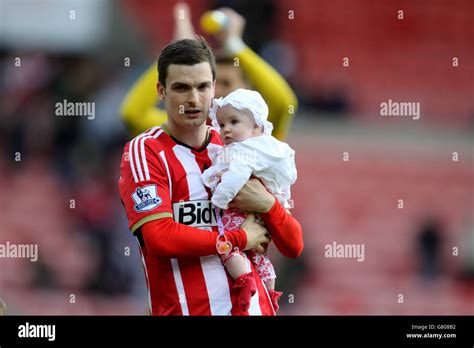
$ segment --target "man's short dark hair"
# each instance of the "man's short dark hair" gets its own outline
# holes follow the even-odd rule
[[[205,62],[209,62],[212,71],[213,81],[216,77],[216,63],[214,54],[204,38],[200,37],[196,40],[192,39],[186,39],[174,41],[163,49],[158,59],[158,66],[159,82],[166,87],[166,80],[168,73],[168,67],[173,64],[182,65],[193,65]]]

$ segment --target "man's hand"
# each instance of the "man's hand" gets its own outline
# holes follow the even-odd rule
[[[260,253],[264,252],[267,244],[270,242],[269,233],[267,229],[261,224],[257,222],[254,214],[249,214],[247,218],[244,222],[241,227],[246,233],[247,237],[247,244],[244,250],[254,250]]]
[[[271,209],[275,202],[275,198],[272,194],[268,192],[264,185],[257,179],[250,179],[243,187],[236,196],[233,201],[229,204],[229,208],[235,208],[239,209],[243,211],[250,211],[260,213],[266,213]]]
[[[246,22],[245,18],[232,9],[230,8],[221,8],[217,9],[225,14],[229,21],[229,25],[217,34],[216,39],[220,42],[221,46],[229,37],[237,37],[242,38],[243,31],[245,26]]]

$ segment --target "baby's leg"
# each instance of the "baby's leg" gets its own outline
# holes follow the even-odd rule
[[[274,290],[275,288],[275,279],[272,279],[265,281],[265,285],[267,289],[267,290],[271,291],[269,290]]]
[[[257,290],[256,282],[252,272],[247,270],[247,262],[242,252],[238,251],[235,251],[230,254],[222,257],[222,261],[228,272],[235,281],[234,288],[238,291],[239,305],[241,311],[246,312],[250,306],[251,299]]]
[[[275,312],[278,312],[279,308],[278,300],[282,296],[282,292],[275,291],[275,281],[276,277],[273,265],[265,253],[261,254],[256,253],[252,259],[257,268],[257,271],[261,278],[264,282],[271,300]]]
[[[251,299],[255,294],[257,290],[256,281],[252,271],[247,269],[247,259],[242,252],[237,250],[237,249],[230,254],[222,256],[222,261],[226,269],[230,275],[235,281],[234,288],[238,293],[239,308],[242,312],[246,312],[250,306]],[[229,209],[224,214],[222,221],[226,231],[238,231],[248,215],[246,214],[234,209]]]
[[[239,276],[248,273],[247,268],[246,261],[244,257],[241,252],[232,252],[229,256],[223,259],[223,261],[224,265],[231,276],[235,281]]]
[[[252,257],[252,261],[255,265],[258,273],[260,277],[264,282],[268,290],[274,289],[275,285],[275,280],[276,276],[274,268],[266,253],[253,253]]]

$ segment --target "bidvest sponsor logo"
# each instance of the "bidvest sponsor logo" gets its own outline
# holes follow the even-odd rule
[[[193,201],[185,201],[173,203],[173,207],[174,219],[176,222],[180,223],[194,227],[206,227],[217,226],[217,222],[215,214],[215,209],[210,200],[197,200]]]

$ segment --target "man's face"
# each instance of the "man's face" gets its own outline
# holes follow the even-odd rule
[[[235,66],[231,64],[223,63],[217,64],[216,89],[216,98],[225,97],[230,93],[240,88],[249,88],[248,83],[244,79],[240,68]]]
[[[173,64],[168,67],[168,74],[166,80],[166,88],[158,82],[158,93],[161,99],[165,101],[169,122],[178,127],[198,127],[205,123],[215,91],[215,81],[213,81],[212,72],[208,62],[204,62],[193,65],[177,65]]]

